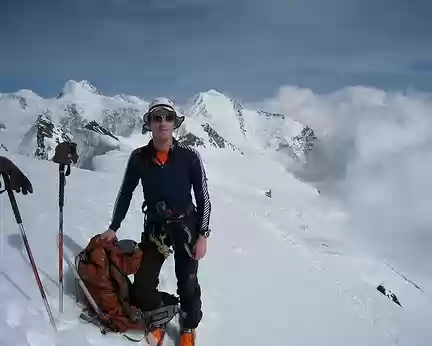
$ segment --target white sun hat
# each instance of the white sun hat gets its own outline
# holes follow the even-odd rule
[[[172,101],[166,97],[159,97],[155,99],[149,104],[148,111],[144,114],[143,119],[143,127],[146,131],[150,131],[150,125],[149,116],[152,112],[157,110],[163,108],[170,111],[174,113],[176,117],[174,126],[174,130],[181,126],[185,118],[184,116],[178,116],[177,112],[174,105]]]

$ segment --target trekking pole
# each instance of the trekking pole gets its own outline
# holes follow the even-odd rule
[[[59,164],[59,222],[58,243],[59,251],[58,255],[59,283],[59,309],[62,314],[63,310],[64,288],[63,279],[63,217],[64,195],[64,189],[66,182],[66,178],[64,178],[70,174],[70,165],[72,162],[76,163],[79,157],[76,151],[76,143],[70,142],[61,142],[56,146],[54,155],[52,159],[54,162]],[[67,164],[67,172],[64,171]]]
[[[65,176],[70,175],[70,165],[72,162],[76,163],[79,157],[76,151],[76,143],[70,142],[60,142],[55,149],[55,154],[52,159],[54,162],[59,164],[59,224],[58,243],[59,251],[58,255],[59,283],[59,309],[62,314],[63,312],[64,289],[63,276],[63,216],[64,196]],[[65,173],[65,167],[67,164],[67,170]]]
[[[53,317],[52,312],[50,307],[41,281],[36,264],[31,251],[24,227],[22,223],[22,219],[19,210],[15,197],[10,185],[10,181],[7,175],[3,174],[3,177],[5,184],[6,189],[8,193],[9,198],[14,215],[20,229],[21,234],[32,268],[33,272],[43,300],[48,314],[49,316],[50,322],[56,332],[57,332],[57,328]]]
[[[60,163],[59,168],[59,233],[58,235],[59,253],[59,309],[62,314],[64,310],[63,307],[64,294],[63,273],[63,215],[64,197],[65,175],[65,165]]]
[[[64,258],[69,266],[78,282],[84,293],[89,302],[93,308],[97,315],[101,320],[105,320],[106,318],[105,314],[102,311],[98,306],[97,304],[88,290],[80,276],[75,266],[65,253],[63,253]]]

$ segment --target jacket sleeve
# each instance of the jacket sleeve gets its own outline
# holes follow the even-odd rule
[[[201,157],[198,151],[194,150],[194,157],[192,163],[192,184],[195,198],[197,206],[198,222],[198,233],[202,234],[203,233],[209,230],[209,225],[211,208],[211,204],[209,195],[208,190],[206,173],[204,167]]]
[[[109,228],[114,231],[117,231],[120,227],[121,223],[125,217],[130,205],[131,200],[135,189],[138,184],[140,177],[137,162],[137,157],[134,150],[130,155],[125,171],[122,183],[119,191],[117,197],[114,207],[111,223]]]

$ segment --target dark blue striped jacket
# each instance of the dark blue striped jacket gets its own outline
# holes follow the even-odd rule
[[[209,230],[209,225],[211,206],[207,185],[207,179],[204,167],[199,152],[191,147],[184,145],[173,139],[173,144],[170,149],[168,160],[165,164],[157,163],[156,152],[151,139],[146,146],[135,149],[131,154],[129,158],[122,183],[115,204],[110,228],[115,231],[119,228],[128,210],[133,193],[140,180],[143,188],[144,199],[149,212],[155,212],[156,203],[162,200],[166,201],[170,209],[176,213],[186,212],[193,202],[190,188],[193,188],[198,219],[198,233],[202,234]]]

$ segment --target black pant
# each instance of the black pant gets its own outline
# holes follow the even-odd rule
[[[174,249],[175,271],[177,282],[177,293],[180,299],[181,315],[181,326],[184,328],[196,328],[201,320],[203,314],[201,310],[201,291],[197,276],[198,266],[198,261],[192,258],[186,249],[185,244],[190,248],[193,255],[193,250],[196,239],[196,224],[194,214],[184,220],[184,224],[178,223],[163,226],[159,223],[147,223],[141,239],[140,247],[143,252],[143,257],[141,265],[139,269],[135,274],[131,292],[132,298],[135,304],[142,310],[152,310],[162,305],[162,295],[158,290],[160,270],[166,258],[158,251],[157,246],[151,241],[150,236],[166,235],[165,244],[172,245]],[[188,243],[189,233],[192,235],[191,243]],[[189,232],[183,226],[186,225]]]

